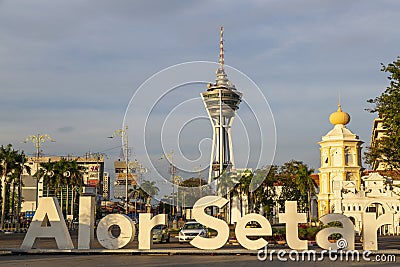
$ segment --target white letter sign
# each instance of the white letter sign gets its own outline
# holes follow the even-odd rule
[[[338,227],[331,227],[325,228],[319,231],[316,236],[316,242],[320,247],[324,249],[329,250],[333,249],[334,250],[341,249],[354,250],[354,236],[355,232],[354,230],[354,226],[351,220],[346,216],[341,214],[337,214],[333,213],[334,214],[328,214],[321,217],[320,220],[322,223],[327,224],[331,222],[339,222],[342,224],[342,228]],[[328,239],[329,236],[336,233],[341,234],[343,239],[346,241],[347,245],[346,247],[339,247],[337,243],[331,243]]]
[[[288,245],[291,249],[303,250],[308,249],[307,240],[300,240],[298,237],[298,224],[307,222],[305,213],[297,213],[297,201],[285,201],[285,213],[279,213],[279,223],[286,223],[286,238]]]
[[[133,221],[127,216],[122,214],[109,214],[100,220],[96,231],[97,235],[98,242],[104,247],[108,249],[117,249],[122,248],[132,241],[133,241],[135,234],[135,225]],[[112,234],[110,229],[112,225],[117,225],[120,229],[120,234],[116,237]]]
[[[207,196],[200,199],[194,204],[192,214],[194,219],[205,226],[208,226],[218,232],[217,236],[213,238],[205,238],[200,236],[196,236],[190,243],[192,245],[198,248],[203,249],[216,249],[220,248],[225,245],[228,240],[229,236],[229,226],[222,220],[213,217],[205,213],[205,208],[212,206],[216,206],[219,208],[223,207],[228,201],[227,199],[217,196]]]
[[[267,219],[260,214],[250,213],[240,218],[236,226],[235,230],[235,234],[238,241],[241,245],[247,249],[252,250],[257,250],[265,247],[268,243],[266,240],[260,237],[259,239],[255,240],[251,240],[246,237],[249,236],[265,236],[272,235],[272,230],[271,225]],[[246,228],[246,225],[252,221],[256,221],[262,227],[258,228]]]
[[[70,236],[62,213],[56,197],[44,197],[39,199],[39,204],[31,223],[27,233],[21,246],[21,249],[31,249],[37,237],[38,238],[55,238],[55,240],[59,249],[73,249],[74,247]]]

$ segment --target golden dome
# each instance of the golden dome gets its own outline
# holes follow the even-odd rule
[[[350,115],[347,113],[342,111],[340,103],[338,105],[338,110],[330,115],[329,119],[331,123],[331,124],[335,125],[342,124],[340,125],[345,125],[349,123],[350,121]]]

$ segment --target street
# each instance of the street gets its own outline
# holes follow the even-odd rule
[[[0,256],[0,266],[38,266],[42,267],[53,266],[61,267],[74,265],[87,267],[92,266],[195,266],[300,266],[318,266],[322,264],[325,266],[335,266],[339,263],[348,266],[396,266],[396,262],[376,262],[372,256],[371,261],[367,262],[362,259],[358,262],[349,262],[337,260],[332,262],[327,256],[323,261],[293,261],[289,259],[285,262],[279,261],[275,255],[272,260],[268,258],[265,262],[258,260],[256,255],[251,255],[244,253],[228,255],[221,255],[208,253],[192,255],[169,255],[165,254],[159,255],[150,254],[142,255],[132,255],[128,253],[126,254],[91,254],[87,255],[77,254],[64,254],[60,255],[54,254],[43,254],[39,255],[25,254],[19,255],[17,254]],[[21,233],[6,234],[0,233],[0,248],[19,248],[25,235]],[[176,238],[171,237],[171,243],[153,244],[152,248],[157,249],[166,249],[177,250],[194,249],[189,243],[179,244]],[[396,249],[400,248],[400,238],[397,236],[384,236],[379,238],[380,245],[380,249]],[[56,248],[55,240],[43,239],[36,243],[37,248]],[[242,247],[238,245],[227,245],[220,250],[235,250],[242,252]],[[137,249],[137,240],[126,246],[126,249]],[[71,236],[75,246],[77,242],[77,234],[73,232]],[[96,240],[92,248],[102,249],[102,248]],[[356,243],[359,250],[360,248],[360,243]]]

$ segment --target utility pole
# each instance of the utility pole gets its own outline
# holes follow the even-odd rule
[[[129,152],[128,133],[128,125],[125,125],[125,128],[116,130],[113,134],[114,135],[108,138],[113,138],[116,136],[118,136],[122,138],[123,145],[125,152],[124,154],[126,166],[126,170],[125,189],[125,213],[128,214],[129,204],[128,206],[129,199],[128,190],[128,186],[129,166]]]
[[[48,140],[52,142],[56,142],[51,138],[51,136],[47,134],[40,135],[42,134],[39,134],[35,135],[31,135],[27,137],[26,138],[25,143],[29,142],[27,141],[32,141],[30,142],[34,143],[36,150],[36,197],[35,210],[36,210],[38,206],[39,194],[39,173],[38,175],[39,168],[39,164],[40,150],[41,144]]]
[[[174,152],[172,149],[171,153],[166,153],[163,157],[162,155],[161,159],[165,158],[168,160],[170,167],[169,171],[170,173],[170,177],[172,188],[172,209],[171,214],[174,219],[175,211],[175,175],[174,156]]]

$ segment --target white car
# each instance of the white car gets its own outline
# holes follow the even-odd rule
[[[191,222],[186,222],[179,232],[178,239],[179,239],[179,243],[186,242],[193,240],[195,237],[199,235],[199,236],[206,237],[208,233],[207,229],[201,224],[195,221],[189,221]]]

